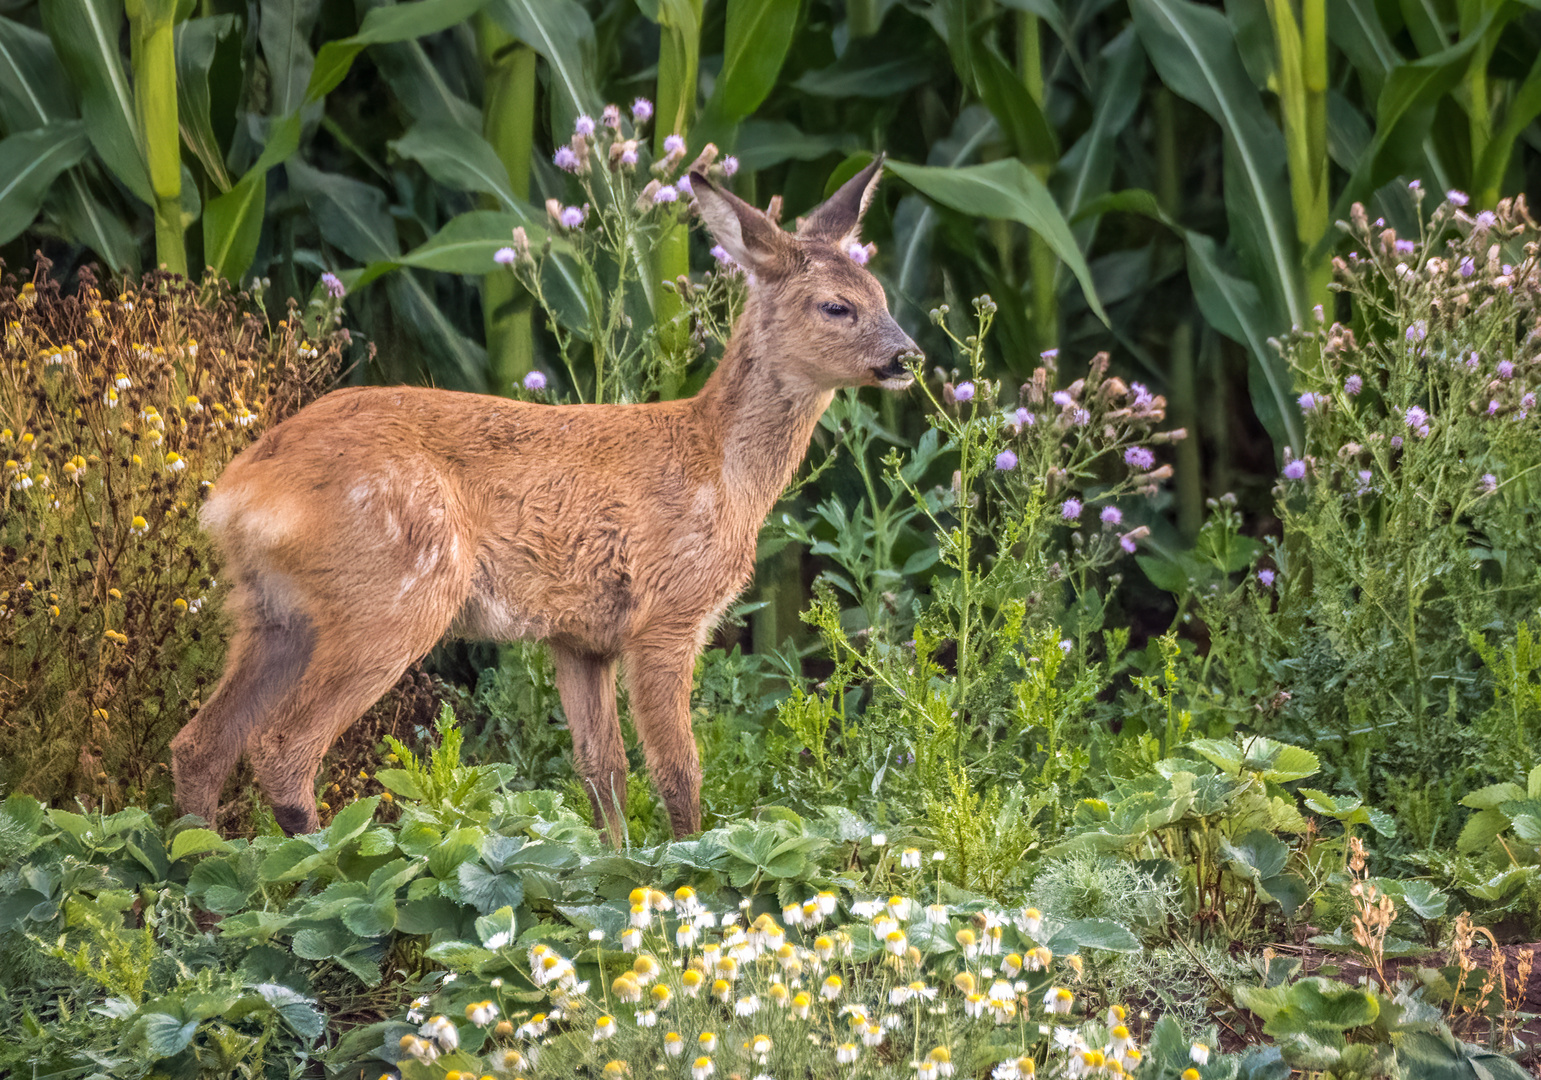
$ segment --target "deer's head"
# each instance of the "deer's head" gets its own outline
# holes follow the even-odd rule
[[[784,231],[771,217],[715,185],[700,171],[691,175],[696,204],[706,225],[727,253],[750,275],[750,306],[745,315],[751,353],[821,390],[873,384],[892,390],[904,389],[913,380],[903,358],[920,350],[889,314],[882,285],[850,253],[859,245],[860,221],[874,194],[883,168],[881,156],[845,184],[800,222],[795,234]]]

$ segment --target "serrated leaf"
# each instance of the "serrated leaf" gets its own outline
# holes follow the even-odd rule
[[[458,866],[458,878],[462,899],[484,915],[503,907],[517,908],[523,901],[523,886],[519,875],[512,873],[493,873],[477,862],[466,861]]]
[[[1496,809],[1483,809],[1470,817],[1463,827],[1457,841],[1457,851],[1462,854],[1470,854],[1487,849],[1508,824],[1508,818]]]
[[[193,828],[180,831],[173,840],[170,855],[172,863],[190,855],[202,854],[213,851],[226,852],[231,850],[231,844],[213,830],[201,828]]]
[[[449,969],[459,972],[473,971],[481,964],[496,958],[495,953],[472,943],[461,941],[446,941],[431,946],[427,951],[426,956],[443,964]]]
[[[199,1020],[188,1020],[163,1012],[151,1012],[144,1015],[142,1021],[142,1031],[148,1049],[159,1058],[170,1057],[180,1053],[190,1044],[199,1026]]]

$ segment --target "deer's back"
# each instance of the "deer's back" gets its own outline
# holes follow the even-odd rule
[[[722,483],[721,460],[690,401],[631,406],[544,406],[442,390],[397,387],[348,389],[331,393],[272,429],[230,464],[204,509],[203,519],[239,575],[280,578],[306,605],[346,601],[361,589],[386,602],[408,603],[427,582],[461,582],[467,595],[454,629],[464,636],[497,639],[558,636],[595,651],[614,651],[634,635],[661,626],[686,632],[713,615],[749,578],[760,514],[738,507]]]

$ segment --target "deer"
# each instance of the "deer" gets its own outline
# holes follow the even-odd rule
[[[315,779],[330,745],[444,636],[500,642],[538,638],[549,648],[578,773],[603,835],[618,846],[625,831],[628,764],[615,697],[619,667],[646,765],[677,838],[701,831],[701,772],[689,707],[696,659],[728,606],[751,581],[760,526],[801,465],[818,421],[839,388],[873,385],[895,392],[910,386],[916,345],[889,314],[883,287],[852,253],[883,168],[878,157],[789,230],[697,171],[691,174],[694,205],[708,230],[748,277],[746,300],[716,369],[693,398],[649,403],[559,405],[423,387],[352,387],[332,391],[271,428],[228,464],[200,510],[200,525],[214,540],[231,586],[226,605],[232,631],[221,680],[171,743],[178,810],[213,822],[224,783],[244,753],[279,826],[291,836],[319,828]]]

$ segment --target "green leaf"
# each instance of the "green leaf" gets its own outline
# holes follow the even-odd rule
[[[397,768],[377,770],[376,779],[396,796],[421,801],[426,798],[426,794],[420,787],[412,774],[406,770]],[[363,282],[354,282],[356,287]]]
[[[14,20],[0,16],[0,114],[6,130],[11,134],[78,117],[70,85],[51,43],[46,35]]]
[[[233,858],[212,858],[203,860],[196,865],[189,876],[187,895],[208,911],[218,914],[232,914],[242,909],[258,886],[255,880],[244,881]]]
[[[431,946],[426,953],[428,957],[441,963],[447,968],[458,972],[473,971],[480,965],[496,958],[496,953],[468,942],[460,941],[445,941]]]
[[[842,62],[820,69],[805,72],[790,84],[792,88],[808,95],[840,99],[855,98],[895,98],[928,81],[932,72],[919,56],[907,56],[867,66],[855,66]]]
[[[305,200],[324,239],[361,264],[394,258],[399,252],[400,248],[393,221],[388,211],[386,195],[380,188],[339,174],[322,172],[299,161],[290,160],[285,166],[292,188]]]
[[[1300,262],[1287,177],[1285,143],[1243,65],[1229,22],[1221,11],[1184,0],[1130,0],[1134,23],[1150,58],[1167,88],[1200,107],[1220,125],[1226,137],[1226,198],[1228,214],[1240,248],[1257,271],[1265,275],[1269,293],[1279,298],[1281,316],[1305,326],[1308,314],[1299,275]]]
[[[1222,854],[1236,865],[1239,876],[1256,884],[1267,878],[1271,878],[1282,873],[1289,857],[1289,847],[1283,841],[1262,829],[1253,829],[1234,843],[1222,838],[1221,843]]]
[[[993,48],[981,44],[973,53],[973,70],[979,95],[995,117],[1016,156],[1029,164],[1047,164],[1059,162],[1060,154],[1058,137],[1039,104],[1028,91],[1023,81]]]
[[[797,25],[801,0],[728,0],[723,63],[698,127],[700,140],[723,138],[726,130],[752,114],[764,101],[774,86],[783,65]]]
[[[1471,816],[1464,825],[1457,841],[1457,851],[1462,854],[1472,854],[1487,849],[1509,824],[1508,818],[1496,809],[1485,809]]]
[[[596,46],[594,26],[588,14],[576,0],[493,0],[487,12],[503,29],[533,49],[547,63],[552,91],[552,128],[563,139],[572,131],[574,119],[581,113],[593,114],[599,99],[594,83]]]
[[[1399,895],[1407,906],[1419,917],[1425,919],[1438,919],[1445,915],[1449,899],[1448,895],[1430,882],[1419,880],[1406,880],[1387,884],[1386,891],[1394,895]]]
[[[134,97],[119,52],[124,8],[117,0],[55,0],[41,6],[42,21],[62,64],[81,97],[82,114],[91,143],[101,159],[136,197],[153,205],[154,198],[138,126]]]
[[[487,5],[488,0],[418,0],[410,3],[388,4],[370,9],[363,19],[358,33],[350,37],[325,43],[316,55],[304,98],[304,103],[317,102],[342,82],[359,52],[367,46],[400,42],[439,32],[466,20]]]
[[[457,873],[462,898],[484,916],[503,907],[516,908],[523,902],[523,888],[520,876],[514,873],[494,873],[476,862],[466,861],[459,865]]]
[[[1141,948],[1138,939],[1125,927],[1108,919],[1096,918],[1086,918],[1069,923],[1056,933],[1055,938],[1061,943],[1055,952],[1068,951],[1062,946],[1065,941],[1073,942],[1076,947],[1126,953],[1138,952]]]
[[[309,43],[320,9],[320,0],[265,0],[259,7],[258,38],[270,77],[271,113],[277,117],[297,113],[306,101],[306,89],[311,79],[316,59]]]
[[[338,922],[329,922],[319,926],[302,929],[295,932],[291,940],[292,951],[301,958],[312,960],[337,959],[346,951],[360,944],[360,937]]]
[[[274,1009],[295,1034],[310,1042],[318,1040],[325,1031],[325,1018],[316,1006],[315,1002],[287,986],[276,983],[262,983],[253,987]]]
[[[218,142],[213,132],[210,114],[209,72],[219,40],[233,33],[238,25],[234,15],[221,15],[186,20],[175,27],[175,42],[178,122],[183,143],[197,158],[204,171],[221,193],[228,191],[232,185]]]
[[[1097,95],[1091,123],[1084,135],[1068,150],[1058,164],[1051,183],[1084,251],[1090,250],[1098,219],[1077,221],[1078,215],[1091,200],[1107,192],[1114,170],[1117,142],[1133,118],[1141,99],[1139,91],[1147,70],[1145,54],[1132,27],[1126,27],[1104,49],[1103,77],[1097,82]]]
[[[957,211],[974,216],[1014,220],[1037,232],[1079,280],[1090,307],[1106,324],[1108,318],[1096,294],[1089,270],[1069,226],[1045,185],[1021,161],[1011,158],[974,166],[939,168],[889,160],[887,168],[930,198]]]
[[[201,854],[213,851],[225,852],[231,850],[231,844],[213,830],[202,828],[184,829],[176,835],[171,845],[170,860],[174,862],[189,855]]]
[[[453,831],[436,847],[428,853],[429,868],[433,875],[441,879],[458,880],[458,866],[479,856],[482,830],[474,828],[461,828]]]
[[[266,172],[281,163],[297,150],[301,131],[301,121],[297,113],[273,124],[269,130],[268,142],[258,160],[231,190],[210,201],[203,214],[205,262],[230,282],[238,282],[250,267],[260,238],[265,208]]]
[[[14,134],[0,141],[0,244],[11,240],[32,224],[45,198],[60,173],[81,161],[90,152],[91,144],[84,121],[72,120]]]
[[[158,1058],[167,1058],[178,1054],[189,1046],[199,1026],[199,1020],[184,1020],[178,1016],[162,1012],[150,1012],[143,1015],[142,1028],[147,1047]]]
[[[1329,1042],[1342,1046],[1341,1033],[1372,1023],[1380,1013],[1379,1003],[1372,992],[1355,987],[1348,987],[1320,978],[1306,978],[1289,987],[1285,1005],[1264,1025],[1264,1032],[1277,1037],[1297,1033],[1307,1033]]]
[[[419,162],[432,178],[454,189],[490,194],[497,198],[507,211],[515,211],[520,206],[513,193],[506,168],[491,145],[477,133],[453,126],[419,122],[389,145],[398,156]],[[491,265],[490,261],[481,270],[485,273]]]
[[[1474,809],[1483,810],[1497,809],[1504,803],[1526,798],[1528,793],[1518,785],[1510,781],[1487,786],[1471,792],[1461,799],[1461,805]]]
[[[758,171],[789,160],[812,161],[833,153],[842,153],[856,148],[859,140],[852,134],[807,134],[788,121],[752,119],[740,124],[735,144],[735,151],[746,171]]]

